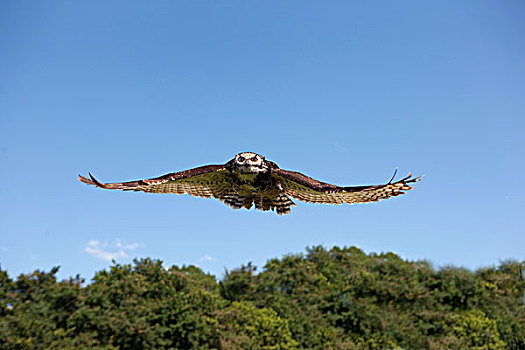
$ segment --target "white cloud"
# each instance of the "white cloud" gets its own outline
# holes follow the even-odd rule
[[[199,261],[202,262],[207,262],[216,261],[217,259],[213,257],[206,254],[200,258]]]
[[[143,245],[138,243],[128,244],[124,244],[118,239],[117,238],[115,245],[116,247],[121,249],[128,250],[132,251]]]
[[[343,145],[337,141],[333,141],[332,144],[333,147],[340,150],[344,151],[348,151],[349,148]]]
[[[84,249],[86,252],[97,258],[107,261],[115,260],[118,258],[128,258],[126,251],[132,251],[143,245],[137,243],[129,244],[124,244],[118,239],[112,245],[107,242],[102,243],[97,240],[93,240],[89,241],[87,245]]]

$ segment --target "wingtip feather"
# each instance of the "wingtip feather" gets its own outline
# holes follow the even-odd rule
[[[106,188],[106,186],[98,181],[91,173],[88,173],[90,178],[90,179],[87,178],[81,175],[79,175],[78,181],[85,183],[89,185],[93,185],[97,187],[104,188]]]
[[[85,183],[89,185],[95,185],[90,180],[83,176],[79,174],[77,180],[81,182]]]
[[[90,172],[88,173],[91,180],[96,186],[104,188],[103,187],[102,185]]]
[[[410,178],[412,177],[412,172],[409,171],[408,175],[404,178],[396,182],[397,183],[412,183],[421,181],[421,180],[424,175],[419,176],[414,178]]]

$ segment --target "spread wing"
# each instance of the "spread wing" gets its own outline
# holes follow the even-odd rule
[[[189,194],[193,196],[209,198],[214,197],[221,199],[231,188],[231,183],[229,180],[229,172],[224,165],[207,165],[179,172],[171,173],[156,178],[118,183],[100,183],[89,173],[90,179],[79,175],[78,180],[87,184],[96,186],[104,189],[140,191],[154,193]]]
[[[341,204],[345,202],[350,204],[372,202],[403,194],[412,188],[409,184],[420,181],[421,177],[412,178],[410,173],[404,178],[395,182],[390,181],[389,183],[382,185],[359,186],[353,187],[342,187],[318,181],[298,172],[289,171],[282,169],[272,169],[272,174],[280,184],[286,194],[296,199],[307,202],[316,203]]]

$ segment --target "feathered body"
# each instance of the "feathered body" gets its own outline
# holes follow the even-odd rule
[[[318,203],[341,204],[345,202],[349,204],[371,202],[399,195],[413,188],[407,184],[419,181],[421,177],[411,178],[411,175],[394,183],[390,182],[384,185],[378,185],[351,187],[342,187],[318,181],[300,173],[281,169],[274,162],[268,161],[262,156],[252,152],[238,153],[232,160],[223,165],[208,165],[188,170],[164,175],[156,178],[119,183],[100,183],[89,173],[90,179],[79,176],[80,181],[100,188],[139,191],[158,193],[188,194],[200,197],[214,197],[235,209],[245,208],[249,209],[253,206],[260,211],[274,210],[277,214],[282,215],[290,213],[290,207],[296,205],[289,197],[308,202]]]

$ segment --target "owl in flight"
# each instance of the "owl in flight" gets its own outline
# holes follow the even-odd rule
[[[380,185],[348,187],[342,187],[318,181],[300,173],[282,169],[273,162],[266,160],[263,156],[250,152],[246,152],[238,154],[224,165],[207,165],[179,172],[171,173],[156,178],[118,183],[100,183],[89,173],[90,179],[79,175],[79,181],[105,189],[140,191],[154,193],[188,194],[193,196],[209,198],[214,197],[235,209],[245,208],[250,209],[253,205],[258,210],[268,211],[273,210],[281,216],[291,212],[290,206],[296,206],[290,197],[303,201],[313,203],[341,204],[345,202],[350,204],[372,202],[402,194],[413,188],[408,184],[420,181],[421,177],[411,178],[411,173],[406,177],[398,181]]]

